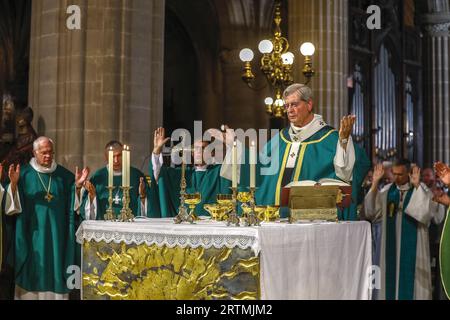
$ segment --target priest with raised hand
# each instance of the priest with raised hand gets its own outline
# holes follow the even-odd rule
[[[85,181],[83,185],[87,193],[83,193],[83,201],[79,212],[84,220],[103,220],[109,205],[109,174],[108,167],[106,166],[97,171],[90,179]],[[129,206],[135,216],[154,218],[159,218],[159,206],[156,191],[154,187],[150,187],[143,173],[138,169],[130,166],[130,202]],[[112,205],[114,214],[116,218],[120,218],[120,212],[123,207],[122,154],[124,146],[120,141],[111,141],[105,145],[104,153],[106,164],[109,160],[109,153],[112,152],[113,182],[113,201]]]
[[[77,176],[54,161],[54,142],[48,137],[39,137],[33,144],[33,157],[30,163],[22,167],[11,165],[9,169],[9,175],[10,183],[7,189],[6,206],[6,215],[17,215],[15,235],[15,248],[14,263],[16,288],[15,293],[15,299],[38,300],[68,299],[70,290],[67,283],[68,278],[72,275],[67,272],[69,267],[76,264],[75,257],[75,207],[80,205],[76,195],[81,187],[79,182],[85,180],[89,173],[89,169],[77,170]]]
[[[433,195],[426,185],[420,182],[420,170],[417,166],[412,168],[409,160],[397,160],[393,166],[394,183],[387,185],[378,192],[378,186],[384,175],[383,165],[377,165],[374,171],[372,188],[366,196],[362,213],[365,218],[372,221],[382,220],[382,232],[380,266],[381,270],[381,286],[378,298],[382,300],[428,300],[432,298],[431,274],[428,228],[432,219],[437,219],[438,208],[437,203],[432,201]]]
[[[442,192],[434,195],[434,200],[447,207],[448,209],[444,226],[442,233],[440,245],[440,255],[439,259],[440,263],[441,276],[444,290],[448,299],[450,299],[450,220],[449,216],[450,212],[450,198],[448,194]],[[435,165],[436,174],[447,187],[450,187],[450,167],[445,164],[441,162],[437,162]]]
[[[280,205],[282,188],[294,181],[300,181],[309,180],[318,181],[324,178],[337,179],[352,185],[352,199],[350,208],[339,211],[339,220],[357,220],[357,204],[362,202],[361,193],[362,184],[371,166],[369,159],[363,150],[353,143],[351,135],[355,120],[355,116],[347,116],[342,119],[339,131],[326,124],[322,116],[313,113],[313,93],[310,88],[302,84],[293,84],[286,89],[283,95],[285,107],[290,125],[269,141],[260,156],[260,165],[258,171],[258,188],[256,194],[256,201],[258,205]]]
[[[216,203],[218,194],[230,194],[231,181],[221,176],[221,165],[214,164],[212,160],[207,157],[204,151],[210,143],[199,140],[194,142],[193,155],[193,165],[187,165],[185,170],[186,178],[186,193],[191,194],[196,193],[200,193],[202,197],[201,201],[197,206],[195,212],[201,216],[209,215],[204,208],[204,204],[212,204]],[[158,128],[154,134],[154,147],[152,155],[152,162],[150,166],[150,174],[155,184],[158,184],[158,190],[162,217],[175,217],[178,213],[180,202],[181,167],[172,167],[164,165],[163,161],[162,152],[163,146],[171,139],[165,137],[165,128]]]

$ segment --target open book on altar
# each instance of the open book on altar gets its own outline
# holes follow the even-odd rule
[[[350,187],[350,184],[347,183],[340,180],[328,178],[323,178],[325,179],[321,179],[318,181],[307,180],[301,181],[296,181],[289,184],[284,187],[286,188],[298,187],[303,186],[333,186],[346,187]]]

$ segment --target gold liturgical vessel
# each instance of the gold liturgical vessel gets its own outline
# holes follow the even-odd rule
[[[188,205],[190,210],[189,215],[194,221],[199,219],[195,211],[196,206],[202,201],[202,197],[200,193],[196,193],[194,194],[186,194],[185,197],[185,204],[187,204]]]

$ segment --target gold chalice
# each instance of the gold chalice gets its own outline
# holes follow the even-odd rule
[[[223,205],[217,204],[204,204],[204,209],[209,213],[213,220],[220,221],[224,221],[228,220],[228,214],[230,210],[231,212],[231,207],[221,206]]]
[[[264,214],[266,210],[266,206],[255,206],[255,214],[258,219],[262,221],[264,221]],[[245,205],[246,206],[242,206],[243,212],[243,216],[247,217],[251,212],[252,211],[252,207]]]
[[[195,209],[198,204],[202,201],[202,198],[200,193],[196,193],[194,194],[186,194],[185,197],[185,205],[186,203],[189,207],[190,211],[189,215],[195,220],[199,220],[198,216],[195,213]]]
[[[233,195],[229,194],[218,194],[217,197],[217,203],[222,206],[230,206],[230,208],[233,204]]]

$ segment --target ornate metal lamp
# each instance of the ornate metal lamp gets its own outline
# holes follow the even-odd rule
[[[281,15],[281,2],[276,2],[274,22],[275,26],[272,40],[262,40],[259,44],[258,48],[262,56],[260,70],[264,75],[273,92],[273,97],[269,97],[265,99],[266,110],[268,114],[277,118],[282,118],[284,114],[282,95],[284,89],[293,83],[292,68],[294,63],[295,57],[293,53],[289,51],[290,46],[288,40],[282,36],[281,25],[282,20]],[[250,88],[255,89],[254,82],[256,78],[252,70],[252,62],[255,56],[253,50],[246,48],[240,51],[240,58],[244,65],[244,71],[242,75],[242,79]],[[301,52],[305,57],[305,64],[303,70],[303,74],[307,79],[306,84],[310,82],[315,73],[312,67],[312,57],[315,52],[315,46],[311,43],[304,43],[301,47]]]

